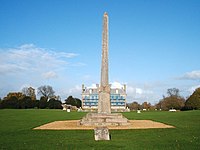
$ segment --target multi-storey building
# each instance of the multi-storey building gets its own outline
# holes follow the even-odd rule
[[[99,83],[98,85],[97,83],[95,88],[88,88],[83,85],[82,86],[82,109],[89,110],[94,110],[98,108],[98,97]],[[126,109],[126,85],[125,85],[121,88],[111,88],[110,94],[111,108],[111,109],[115,111],[116,110],[122,110]]]

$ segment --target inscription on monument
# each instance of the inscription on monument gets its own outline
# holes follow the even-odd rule
[[[107,127],[98,127],[94,129],[95,134],[94,134],[96,142],[98,140],[110,140],[110,138],[109,131]]]

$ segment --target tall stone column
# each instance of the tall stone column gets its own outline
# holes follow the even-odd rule
[[[108,15],[105,11],[103,18],[103,26],[102,43],[102,54],[101,71],[101,78],[99,92],[98,110],[98,113],[111,113],[110,98],[110,87],[109,83],[108,68]]]

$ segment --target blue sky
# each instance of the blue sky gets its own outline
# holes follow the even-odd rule
[[[41,0],[1,0],[0,11],[0,97],[4,97],[9,91],[19,91],[25,86],[32,86],[36,88],[42,85],[51,85],[56,92],[56,95],[60,95],[63,100],[70,95],[81,98],[81,84],[83,83],[89,87],[99,82],[100,76],[102,25],[103,13],[108,11],[109,17],[109,79],[113,86],[119,87],[123,84],[127,84],[127,98],[128,102],[135,101],[142,102],[147,101],[153,103],[158,102],[166,92],[168,88],[179,88],[182,96],[186,97],[190,95],[196,87],[200,87],[200,69],[199,65],[200,43],[200,0],[194,0],[108,0]]]

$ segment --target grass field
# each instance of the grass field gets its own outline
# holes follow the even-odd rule
[[[200,149],[200,111],[171,112],[143,112],[140,114],[135,113],[137,112],[123,113],[128,119],[147,119],[165,123],[175,126],[177,128],[165,129],[123,130],[110,130],[111,137],[111,141],[94,141],[94,130],[89,131],[79,130],[81,131],[73,130],[69,131],[65,130],[57,131],[46,131],[32,130],[33,128],[41,125],[46,123],[58,120],[73,120],[82,118],[86,113],[74,112],[68,113],[61,110],[39,110],[35,109],[25,110],[20,110],[7,109],[3,110],[0,110],[0,150],[6,149],[10,150],[15,149],[23,150],[24,149],[28,150],[35,149],[41,150],[48,149],[60,150],[61,149],[104,149],[102,150],[109,149],[137,149],[154,149],[152,150],[161,149],[178,149],[183,150]]]

